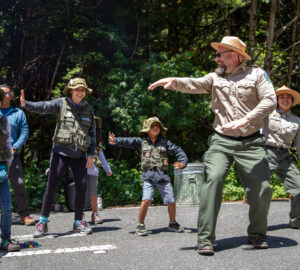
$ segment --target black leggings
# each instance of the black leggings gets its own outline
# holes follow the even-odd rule
[[[68,167],[71,167],[74,174],[75,187],[76,191],[75,206],[75,220],[81,220],[82,218],[84,207],[86,191],[87,183],[87,179],[86,158],[71,158],[54,153],[53,153],[50,164],[50,168],[46,190],[43,198],[43,202],[41,214],[43,216],[48,217],[54,200],[55,194],[59,187],[61,179]]]

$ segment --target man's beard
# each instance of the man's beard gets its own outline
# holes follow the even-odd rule
[[[221,65],[223,66],[218,67],[215,69],[215,73],[220,76],[224,77],[226,73],[226,69],[227,69],[225,65]]]

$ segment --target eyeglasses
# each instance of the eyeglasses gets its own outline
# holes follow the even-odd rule
[[[234,51],[229,50],[228,51],[224,51],[222,52],[216,53],[215,57],[218,58],[220,58],[223,53],[232,52]]]

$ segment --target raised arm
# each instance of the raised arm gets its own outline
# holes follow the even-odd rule
[[[37,113],[40,114],[57,114],[59,113],[61,108],[62,102],[61,98],[49,101],[31,102],[26,100],[25,97],[25,93],[23,89],[21,91],[20,103],[22,107],[31,112]]]
[[[128,148],[132,149],[139,150],[141,149],[142,141],[142,139],[138,137],[115,137],[115,134],[109,132],[109,143],[110,145],[114,145],[120,147]]]

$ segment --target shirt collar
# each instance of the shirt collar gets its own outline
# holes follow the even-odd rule
[[[231,74],[228,75],[235,75],[239,74],[244,73],[246,68],[244,64],[243,63],[241,64],[235,68]]]
[[[291,114],[291,111],[286,112],[281,109],[279,107],[276,109],[278,113],[283,114],[287,114],[287,115]]]

